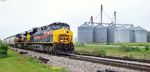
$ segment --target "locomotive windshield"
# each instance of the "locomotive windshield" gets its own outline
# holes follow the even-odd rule
[[[52,29],[54,30],[59,29],[62,27],[59,25],[52,25]]]
[[[65,28],[70,29],[70,26],[68,24],[62,23],[54,23],[50,25],[53,30],[62,29],[60,28]]]
[[[64,26],[66,25],[62,26],[62,28],[70,29],[69,25],[67,26],[68,25]]]

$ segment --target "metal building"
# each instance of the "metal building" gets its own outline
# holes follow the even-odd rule
[[[92,43],[93,41],[93,26],[89,25],[85,23],[85,24],[80,25],[78,28],[78,42],[83,43]]]
[[[122,26],[117,26],[119,27],[115,28],[114,33],[114,42],[130,42],[130,33],[129,28],[128,30],[125,26],[121,25]]]
[[[98,42],[96,43],[103,42],[107,42],[107,28],[104,26],[100,24],[96,26],[95,26],[93,30],[93,36],[94,42]]]
[[[147,31],[139,26],[138,26],[133,29],[134,31],[134,42],[147,42]]]

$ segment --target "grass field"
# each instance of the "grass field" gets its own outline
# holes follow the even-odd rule
[[[121,45],[121,44],[129,46],[146,46],[146,45],[150,46],[150,43],[113,43],[113,45]]]
[[[54,67],[38,63],[39,62],[35,59],[34,58],[23,55],[19,55],[19,54],[13,51],[9,50],[8,51],[8,57],[0,59],[0,72],[66,72],[64,68],[56,67]]]
[[[144,47],[144,44],[142,49],[141,47],[140,49],[139,44],[129,44],[131,45],[125,44],[117,44],[113,45],[112,43],[112,45],[98,44],[86,44],[82,45],[75,45],[75,51],[81,54],[93,55],[100,56],[107,56],[122,57],[126,57],[140,59],[150,59],[150,50],[148,45],[145,45]]]
[[[150,46],[150,43],[109,43],[109,45],[120,45],[124,44],[122,45],[133,46],[143,46],[147,45]],[[107,43],[89,43],[86,45],[107,45]],[[74,43],[77,44],[81,44],[79,43]]]

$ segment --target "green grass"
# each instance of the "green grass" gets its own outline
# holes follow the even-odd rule
[[[138,42],[140,43],[109,43],[109,45],[121,45],[124,44],[122,45],[133,46],[143,46],[147,45],[150,46],[150,43],[142,43]],[[99,45],[97,46],[102,45],[107,45],[107,43],[89,43],[85,45]],[[75,43],[75,45],[79,45],[83,43]]]
[[[122,45],[133,46],[143,46],[147,45],[150,46],[150,43],[114,43],[111,45],[120,45],[124,44]]]
[[[35,59],[31,57],[23,55],[19,55],[19,54],[13,51],[9,50],[8,51],[8,56],[5,58],[0,59],[0,72],[66,72],[64,68],[56,67],[54,67],[38,63],[38,60]]]
[[[75,51],[81,54],[93,55],[102,56],[107,56],[122,57],[126,57],[140,59],[150,59],[150,51],[149,46],[145,46],[145,48],[139,48],[138,46],[136,47],[137,46],[134,47],[126,45],[122,45],[122,43],[120,46],[118,43],[119,47],[118,47],[114,45],[96,45],[86,44],[84,45],[80,46],[82,45],[75,45]]]

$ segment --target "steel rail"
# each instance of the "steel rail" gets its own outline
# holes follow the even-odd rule
[[[150,71],[150,64],[148,63],[144,63],[132,61],[119,60],[115,59],[103,58],[99,57],[87,56],[79,55],[71,54],[69,58],[72,59],[82,60],[85,61],[97,63],[108,65],[116,66],[119,67],[123,67],[127,68],[132,69],[143,71]]]

